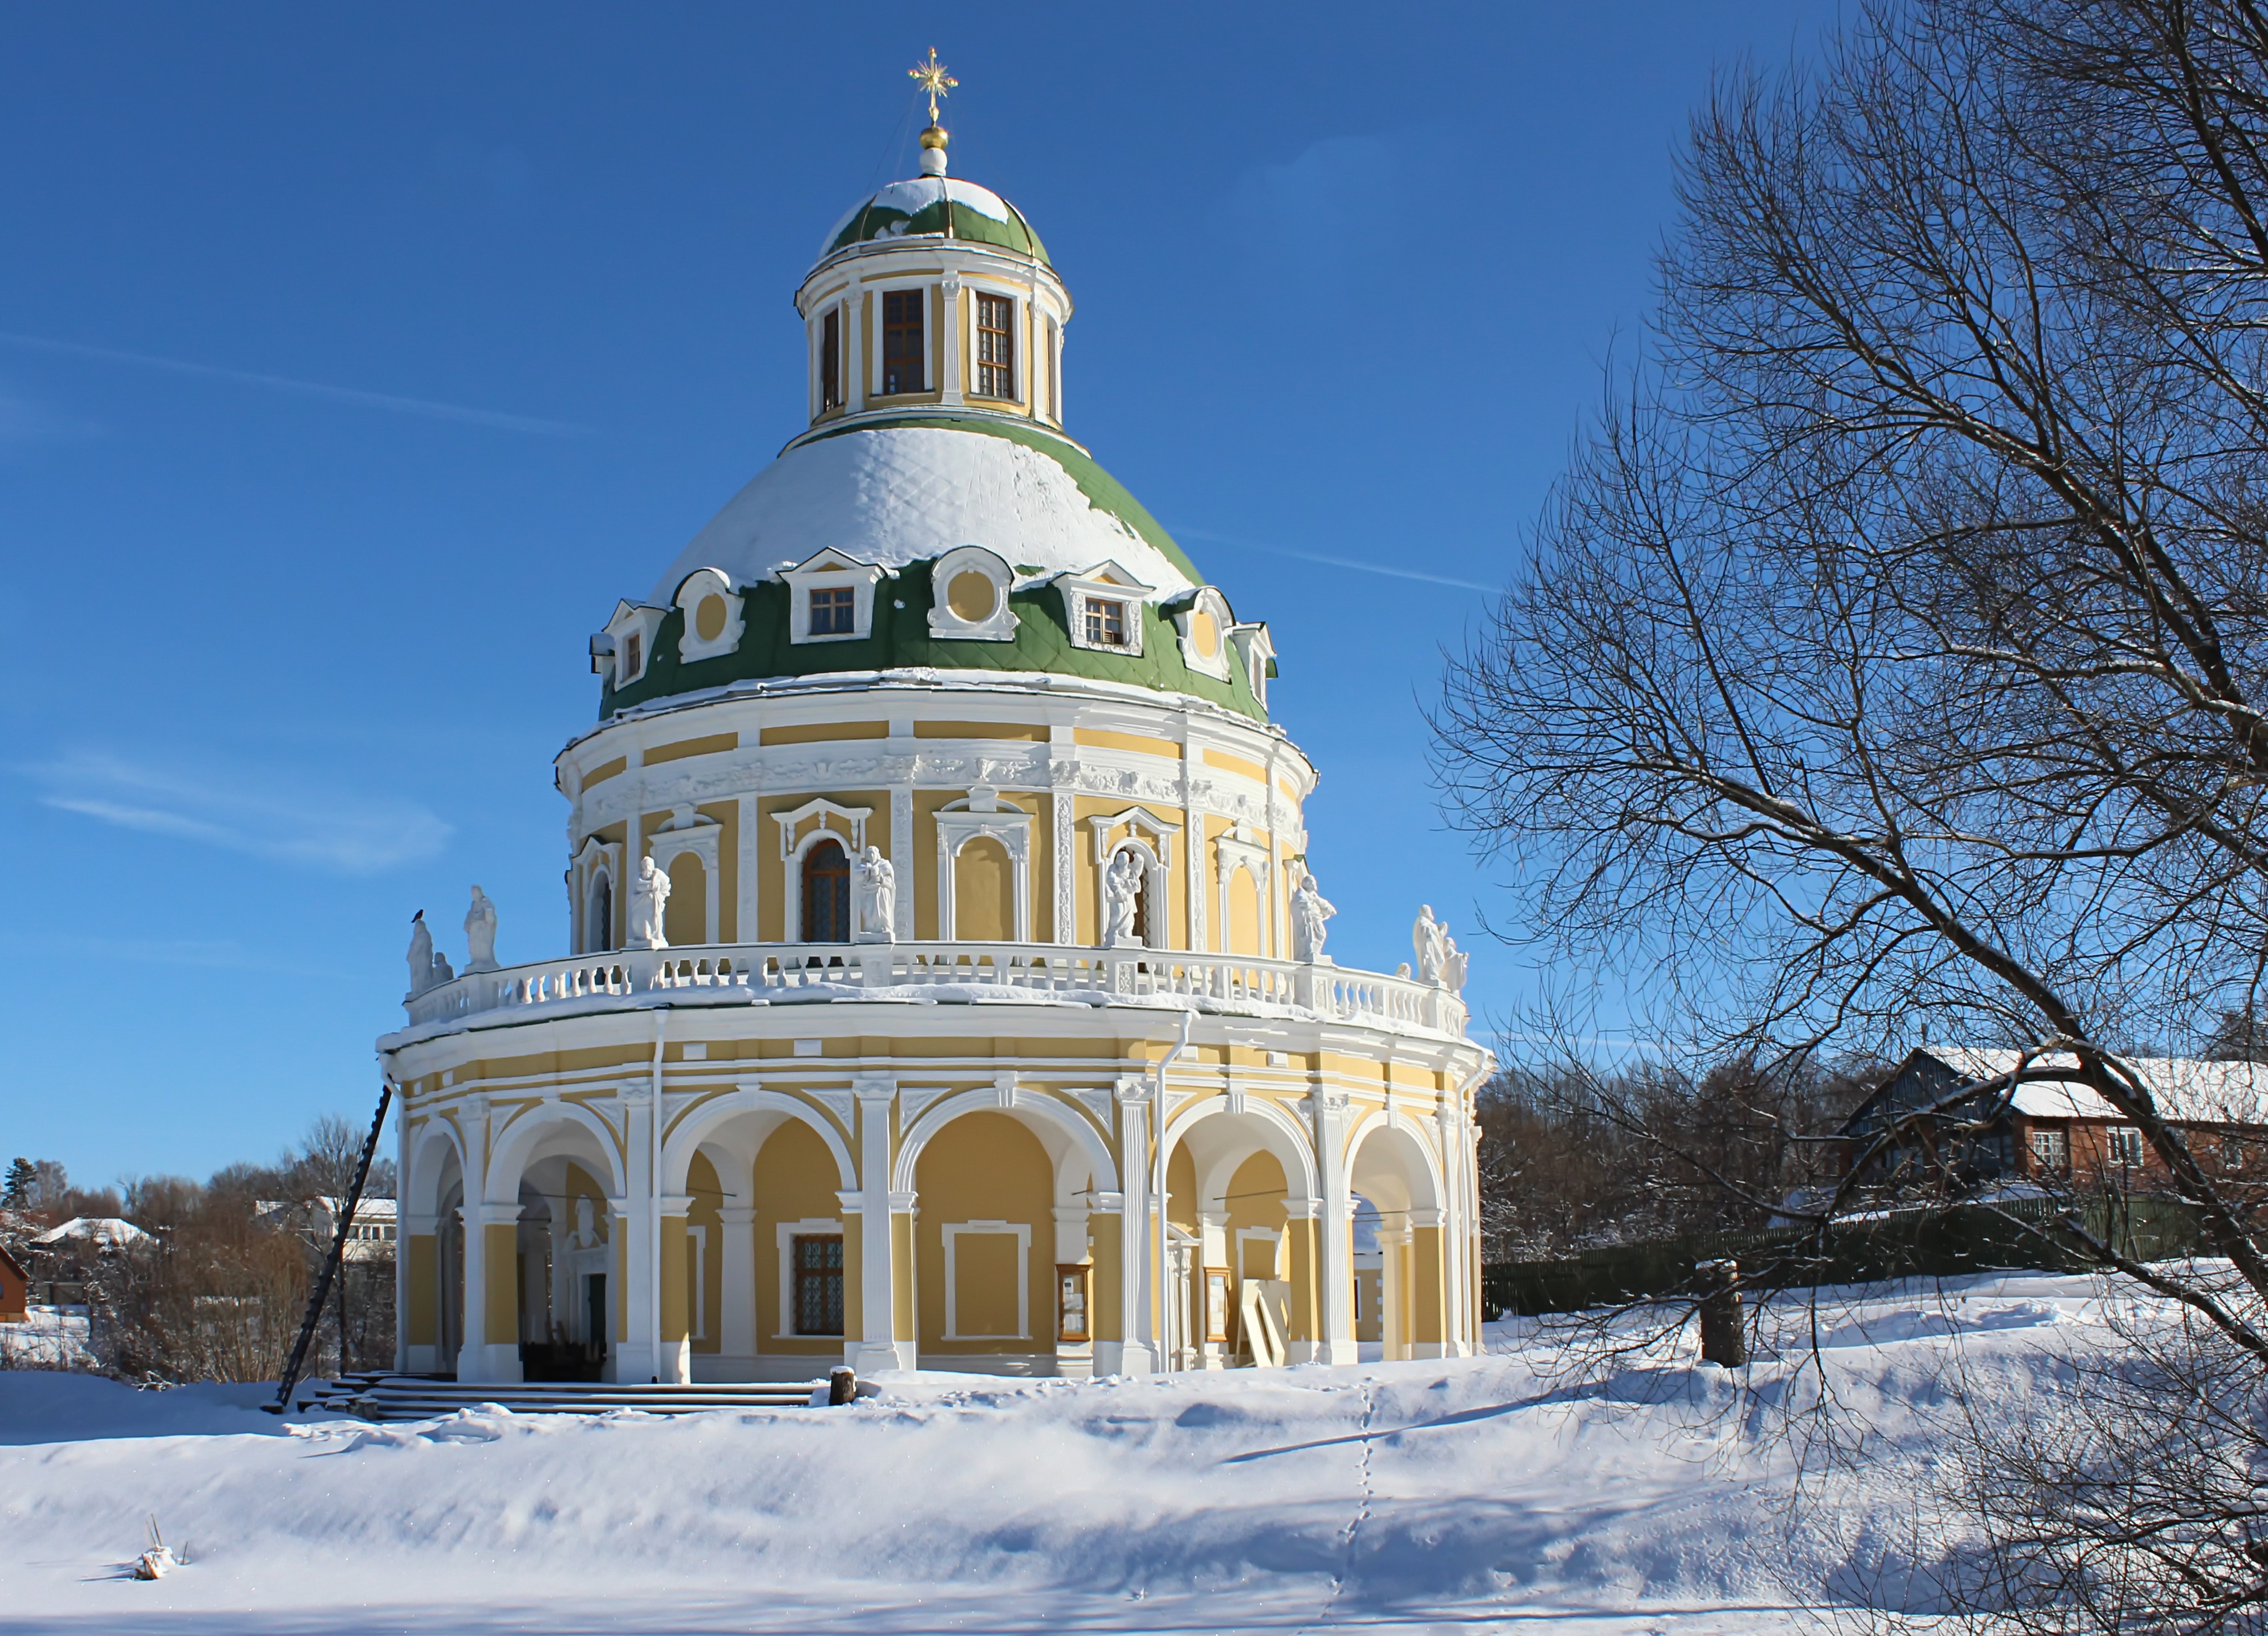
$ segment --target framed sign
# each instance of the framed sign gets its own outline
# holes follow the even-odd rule
[[[1229,1338],[1227,1330],[1229,1317],[1229,1275],[1226,1271],[1208,1270],[1205,1275],[1205,1340],[1210,1343],[1226,1343]]]
[[[1091,1268],[1085,1264],[1057,1264],[1057,1271],[1058,1288],[1058,1312],[1057,1339],[1059,1343],[1083,1343],[1091,1340],[1090,1299]]]

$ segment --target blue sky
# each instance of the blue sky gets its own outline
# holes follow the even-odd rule
[[[1713,72],[1749,54],[1774,64],[1810,49],[1834,8],[1788,0],[1618,5],[984,7],[120,5],[9,9],[0,26],[0,623],[11,635],[0,704],[0,824],[16,863],[0,925],[0,1153],[60,1158],[83,1183],[269,1155],[324,1110],[364,1118],[377,1086],[371,1040],[398,1021],[407,917],[422,906],[453,932],[473,881],[498,904],[505,961],[563,947],[563,814],[549,760],[595,710],[584,644],[799,427],[802,335],[789,299],[826,229],[865,188],[913,170],[910,63],[933,43],[963,83],[948,107],[955,173],[997,187],[1038,226],[1079,306],[1064,356],[1070,428],[1168,525],[1245,616],[1269,620],[1283,658],[1274,709],[1324,773],[1308,822],[1341,961],[1392,969],[1420,900],[1469,935],[1493,888],[1433,810],[1419,711],[1557,470],[1610,353],[1643,323],[1680,132]],[[1472,998],[1501,1010],[1538,981],[1513,952],[1478,947]]]

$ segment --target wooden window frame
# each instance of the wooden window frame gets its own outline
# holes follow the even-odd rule
[[[800,913],[799,940],[807,943],[849,943],[851,940],[851,905],[850,852],[838,838],[821,836],[798,860]],[[825,870],[825,879],[841,879],[842,936],[835,937],[818,935],[816,929],[819,907],[814,889],[814,878],[821,873],[816,866],[824,851],[831,845],[844,863],[841,871]]]
[[[1012,297],[976,291],[975,317],[976,365],[976,395],[1005,402],[1021,402],[1016,374],[1016,303]],[[996,325],[986,321],[996,314],[1000,321]]]
[[[926,320],[927,288],[917,288],[881,291],[880,368],[881,382],[880,396],[908,395],[926,391],[928,370]],[[902,363],[909,358],[915,378],[910,385],[893,380],[894,362]],[[909,335],[913,338],[912,350],[892,352],[892,337]],[[894,306],[901,315],[895,320],[891,315]],[[909,310],[912,314],[910,320],[902,315]]]
[[[858,601],[855,586],[826,586],[810,587],[807,591],[806,629],[813,637],[850,637],[857,635]],[[821,617],[822,611],[828,615],[828,623],[822,628]]]
[[[843,404],[842,340],[843,335],[843,308],[839,304],[828,309],[821,320],[820,368],[821,411],[839,407]]]
[[[789,1264],[794,1286],[790,1294],[790,1311],[796,1338],[839,1338],[844,1334],[846,1310],[844,1235],[841,1234],[799,1233],[791,1237]],[[831,1305],[832,1329],[807,1324],[806,1287],[814,1281],[821,1286],[819,1325],[824,1325]],[[806,1245],[832,1245],[834,1265],[806,1266],[805,1262]],[[831,1283],[831,1303],[827,1287]]]

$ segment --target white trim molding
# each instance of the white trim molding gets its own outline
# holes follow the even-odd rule
[[[971,787],[968,797],[947,804],[934,814],[938,842],[939,930],[945,941],[959,940],[953,866],[961,850],[975,838],[988,837],[999,841],[1008,853],[1012,866],[1013,917],[1012,941],[1030,941],[1030,863],[1032,813],[1000,800],[995,787],[981,784]]]
[[[816,1218],[776,1224],[779,1285],[778,1329],[773,1338],[777,1340],[826,1339],[830,1337],[802,1335],[794,1328],[792,1242],[798,1236],[835,1236],[847,1240],[844,1224],[841,1218]],[[846,1329],[851,1293],[848,1288],[846,1266],[845,1309]]]
[[[691,662],[732,652],[738,648],[745,626],[742,598],[725,572],[712,567],[702,567],[687,577],[675,593],[674,604],[683,615],[679,650],[681,662]],[[715,635],[703,637],[698,629],[704,605],[713,597],[722,604],[721,626]]]
[[[1143,651],[1143,616],[1145,601],[1156,588],[1142,584],[1130,571],[1108,558],[1079,574],[1057,574],[1054,582],[1063,595],[1070,639],[1074,646],[1100,652],[1140,656]],[[1123,603],[1122,642],[1090,639],[1086,628],[1087,607],[1092,601]]]
[[[792,645],[850,641],[865,638],[872,631],[875,587],[885,571],[830,547],[798,564],[783,564],[777,571],[778,578],[791,587],[790,640]],[[854,591],[853,629],[848,632],[813,633],[810,628],[811,591],[847,587]]]
[[[1215,884],[1219,913],[1216,932],[1220,953],[1243,952],[1264,957],[1270,956],[1274,917],[1272,911],[1272,858],[1270,849],[1253,840],[1244,824],[1238,822],[1214,838]],[[1263,947],[1254,951],[1232,951],[1226,947],[1231,933],[1230,894],[1234,873],[1240,866],[1251,873],[1256,892],[1257,929]]]
[[[1184,662],[1193,670],[1226,682],[1231,677],[1229,653],[1235,621],[1226,597],[1213,586],[1201,586],[1186,607],[1173,615]]]
[[[942,1338],[948,1341],[1030,1339],[1029,1273],[1031,1228],[1028,1224],[994,1220],[976,1220],[941,1225],[945,1280],[945,1328]],[[957,1240],[961,1235],[1013,1236],[1017,1246],[1016,1290],[1018,1328],[1012,1334],[965,1333],[960,1330],[957,1301]]]
[[[704,872],[703,937],[698,941],[711,943],[722,941],[720,917],[720,849],[722,827],[717,821],[700,814],[690,803],[674,806],[671,817],[649,834],[648,851],[657,868],[665,873],[678,858],[690,854],[702,861]]]
[[[1014,581],[1013,569],[996,553],[978,545],[963,545],[939,558],[932,568],[933,604],[927,616],[931,635],[935,638],[1004,642],[1014,640],[1020,621],[1010,607],[1009,595]],[[977,615],[966,615],[955,609],[948,600],[954,586],[966,576],[976,576],[990,587],[991,597],[990,608]]]

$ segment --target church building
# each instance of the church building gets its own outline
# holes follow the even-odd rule
[[[1066,429],[1068,290],[1030,222],[997,193],[951,176],[933,94],[918,173],[859,201],[828,233],[800,288],[807,424],[591,643],[598,718],[554,762],[566,810],[565,918],[556,958],[498,966],[496,909],[475,887],[461,971],[416,927],[406,1025],[378,1042],[399,1108],[399,1369],[463,1380],[806,1381],[834,1367],[1069,1375],[1358,1360],[1358,1321],[1384,1357],[1460,1356],[1476,1347],[1480,1279],[1473,1096],[1492,1058],[1466,1036],[1462,956],[1426,910],[1401,973],[1351,970],[1323,954],[1331,909],[1309,873],[1303,806],[1319,775],[1269,711],[1276,646]]]

